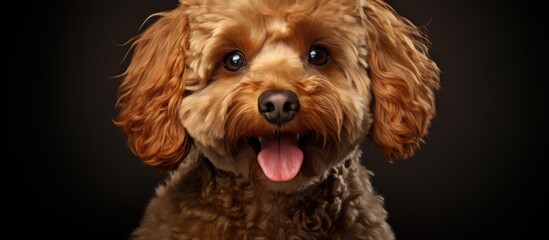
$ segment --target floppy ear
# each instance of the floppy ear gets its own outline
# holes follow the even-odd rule
[[[148,165],[165,170],[175,168],[188,153],[190,146],[190,139],[179,120],[177,111],[185,90],[185,84],[183,77],[185,66],[185,51],[187,47],[189,26],[188,22],[179,7],[172,11],[155,14],[161,18],[150,26],[146,31],[136,38],[131,47],[133,54],[132,60],[126,72],[122,75],[123,80],[119,88],[119,96],[117,104],[120,110],[118,118],[115,123],[127,135],[130,148],[137,155]]]
[[[439,88],[439,70],[437,66],[427,55],[426,39],[415,25],[406,19],[400,16],[386,3],[381,0],[365,0],[363,6],[368,52],[367,60],[369,67],[369,73],[372,83],[374,99],[373,108],[374,122],[372,128],[372,133],[374,141],[383,151],[386,157],[390,160],[410,157],[418,149],[422,139],[427,133],[431,120],[435,114],[434,91]]]

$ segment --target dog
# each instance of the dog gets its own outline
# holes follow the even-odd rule
[[[139,226],[131,234],[131,239],[394,239],[395,235],[388,223],[383,197],[376,193],[369,179],[373,174],[360,163],[361,152],[359,145],[364,141],[371,141],[381,150],[389,161],[408,158],[414,154],[424,140],[435,113],[435,97],[440,86],[438,66],[428,55],[428,40],[421,30],[382,0],[293,0],[271,1],[249,0],[180,0],[177,8],[153,15],[159,18],[134,39],[130,48],[132,55],[129,65],[122,75],[117,104],[119,112],[115,123],[126,134],[130,148],[147,165],[170,172],[167,181],[156,189],[156,195],[148,205]]]

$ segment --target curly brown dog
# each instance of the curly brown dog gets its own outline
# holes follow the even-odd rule
[[[386,221],[387,214],[383,206],[383,198],[375,193],[369,180],[371,173],[360,164],[359,144],[366,138],[372,139],[389,160],[411,157],[418,148],[427,132],[435,111],[434,104],[435,92],[439,87],[439,70],[427,53],[426,39],[412,23],[400,16],[386,3],[380,0],[295,0],[273,1],[247,0],[182,0],[175,10],[155,14],[159,19],[134,40],[132,47],[133,56],[120,87],[118,106],[120,111],[116,124],[127,134],[131,148],[147,165],[164,170],[173,170],[165,184],[158,188],[139,226],[132,234],[133,239],[391,239],[395,236]]]

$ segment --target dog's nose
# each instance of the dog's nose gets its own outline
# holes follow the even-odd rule
[[[300,108],[300,104],[298,99],[295,93],[291,91],[286,90],[278,91],[268,91],[261,94],[258,100],[258,104],[259,112],[270,122],[281,126],[291,120],[296,114]]]

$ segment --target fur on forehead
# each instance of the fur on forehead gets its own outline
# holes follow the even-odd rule
[[[312,45],[322,45],[330,50],[333,61],[344,60],[341,64],[346,64],[354,63],[362,68],[368,66],[364,60],[366,54],[364,29],[361,21],[363,13],[357,1],[270,1],[248,0],[233,1],[223,0],[212,0],[208,1],[194,1],[194,3],[183,3],[184,10],[189,19],[190,35],[189,47],[187,55],[187,70],[185,74],[187,90],[196,90],[205,86],[212,73],[219,63],[224,55],[232,51],[242,51],[250,60],[257,55],[265,45],[283,43],[289,45],[303,58]]]

